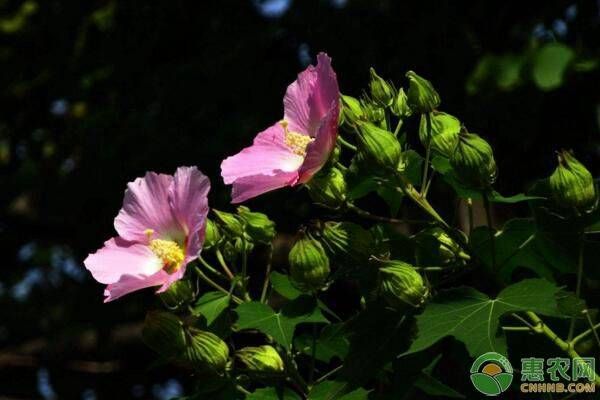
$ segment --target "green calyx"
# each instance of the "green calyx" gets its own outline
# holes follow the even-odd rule
[[[491,186],[497,177],[497,168],[492,149],[488,142],[476,134],[466,133],[461,133],[457,144],[450,158],[450,163],[462,183],[474,189],[485,190]]]
[[[409,71],[406,75],[410,82],[410,84],[407,96],[408,104],[413,111],[422,114],[431,112],[439,106],[441,101],[439,95],[430,82],[418,75],[413,71]]]
[[[216,215],[217,219],[225,232],[231,236],[242,236],[244,231],[243,221],[239,217],[234,214],[226,212],[213,209],[214,214]]]
[[[284,371],[284,363],[276,349],[268,345],[262,345],[264,346],[252,347],[245,347],[235,353],[235,357],[242,363],[247,371],[264,374],[278,374]]]
[[[416,235],[416,240],[418,244],[417,257],[419,264],[432,265],[440,264],[441,265],[447,265],[461,263],[470,259],[470,256],[464,252],[458,243],[454,240],[442,229],[438,227],[424,229]]]
[[[401,146],[398,140],[392,133],[373,124],[369,123],[361,123],[359,127],[357,134],[358,141],[360,150],[372,161],[382,167],[396,169],[399,163],[401,155]]]
[[[306,185],[310,196],[313,201],[331,208],[338,208],[345,203],[347,189],[344,175],[337,167],[330,167],[327,171],[323,171],[314,176]]]
[[[308,237],[303,237],[294,244],[289,254],[290,274],[292,278],[303,290],[310,291],[314,291],[322,289],[325,285],[330,272],[330,268],[329,259],[322,245],[317,241]]]
[[[218,226],[212,219],[206,219],[205,239],[203,245],[203,249],[207,249],[207,250],[216,246],[219,244],[222,238],[222,235]]]
[[[331,221],[325,222],[321,233],[321,240],[330,253],[337,257],[351,261],[365,261],[371,251],[373,243],[373,237],[369,231],[354,223],[348,222],[336,222]]]
[[[380,276],[380,292],[389,305],[399,309],[403,307],[407,304],[416,307],[422,305],[428,296],[429,290],[425,284],[422,277],[414,267],[407,263],[400,261],[386,261],[384,267],[380,268],[379,272]]]
[[[183,279],[177,281],[170,285],[168,289],[160,294],[160,298],[166,305],[172,309],[180,308],[186,304],[190,303],[194,298],[194,291],[191,284],[188,280]]]
[[[237,210],[239,216],[245,224],[246,233],[256,242],[267,244],[271,243],[276,234],[275,227],[275,223],[269,219],[267,215],[257,212],[253,212],[247,207],[243,206],[239,206]]]
[[[587,168],[576,159],[571,152],[564,150],[558,153],[558,166],[549,178],[549,185],[554,199],[559,206],[567,208],[573,208],[580,213],[588,213],[596,209],[598,204],[598,192],[593,177]]]
[[[369,86],[372,98],[376,103],[382,107],[387,107],[391,106],[395,98],[395,92],[394,88],[391,83],[387,82],[377,74],[374,68],[370,68],[370,81]]]
[[[342,110],[343,120],[345,124],[351,125],[355,125],[360,122],[366,119],[365,113],[363,109],[359,100],[351,96],[345,95],[341,95]]]
[[[456,118],[449,114],[441,112],[434,111],[428,114],[422,114],[419,127],[419,137],[421,142],[425,147],[429,143],[433,151],[445,157],[450,157],[458,143],[461,126],[460,121]],[[429,122],[427,121],[429,117]]]
[[[395,97],[390,107],[390,111],[396,116],[402,119],[408,117],[412,114],[412,110],[408,103],[408,97],[402,87],[397,92]]]

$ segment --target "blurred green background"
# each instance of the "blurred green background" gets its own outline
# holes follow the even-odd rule
[[[549,175],[555,164],[554,150],[571,147],[597,177],[600,164],[599,104],[600,10],[598,1],[410,1],[326,0],[118,1],[0,0],[0,241],[2,260],[0,267],[0,398],[163,399],[186,392],[190,378],[173,367],[152,364],[155,358],[138,337],[145,310],[158,304],[151,291],[147,290],[107,305],[102,304],[102,286],[93,281],[81,261],[113,234],[112,221],[120,207],[126,183],[150,170],[171,173],[180,165],[197,165],[212,179],[211,206],[228,208],[229,190],[219,178],[220,160],[250,143],[254,135],[281,117],[284,90],[321,50],[332,56],[342,92],[356,96],[366,87],[370,65],[382,76],[406,86],[404,73],[411,68],[432,81],[442,96],[442,109],[454,115],[493,144],[500,171],[497,187],[505,195],[524,190],[533,179]],[[303,191],[288,188],[248,202],[252,208],[269,213],[283,232],[294,232],[300,223],[316,214]]]

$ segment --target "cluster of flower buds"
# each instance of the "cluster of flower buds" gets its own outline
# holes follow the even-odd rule
[[[575,158],[571,152],[564,150],[557,153],[558,161],[558,166],[548,180],[554,201],[560,206],[566,208],[573,209],[580,214],[589,213],[597,208],[599,199],[598,189],[590,172]]]
[[[379,289],[381,294],[390,306],[400,310],[407,305],[418,307],[424,303],[429,294],[429,290],[422,277],[416,269],[411,265],[402,261],[396,260],[391,261],[380,261],[384,265],[379,269],[380,283]]]
[[[323,289],[326,285],[330,272],[330,265],[329,258],[320,242],[308,236],[303,236],[293,246],[289,254],[290,274],[293,280],[302,290],[314,292]]]

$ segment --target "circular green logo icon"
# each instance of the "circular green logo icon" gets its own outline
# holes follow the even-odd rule
[[[512,382],[513,378],[513,369],[508,359],[504,356],[498,353],[493,352],[489,352],[482,355],[475,360],[470,370],[471,376],[471,380],[475,388],[480,392],[488,396],[496,396],[506,391]]]

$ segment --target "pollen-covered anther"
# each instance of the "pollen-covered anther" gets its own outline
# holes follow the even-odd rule
[[[155,239],[150,241],[149,247],[152,251],[163,263],[163,269],[170,274],[175,273],[182,265],[184,258],[184,253],[181,247],[176,242],[169,240]]]
[[[314,139],[307,135],[292,131],[288,130],[288,122],[283,119],[280,123],[284,130],[285,136],[285,143],[292,151],[294,153],[301,156],[305,156],[307,147]]]

